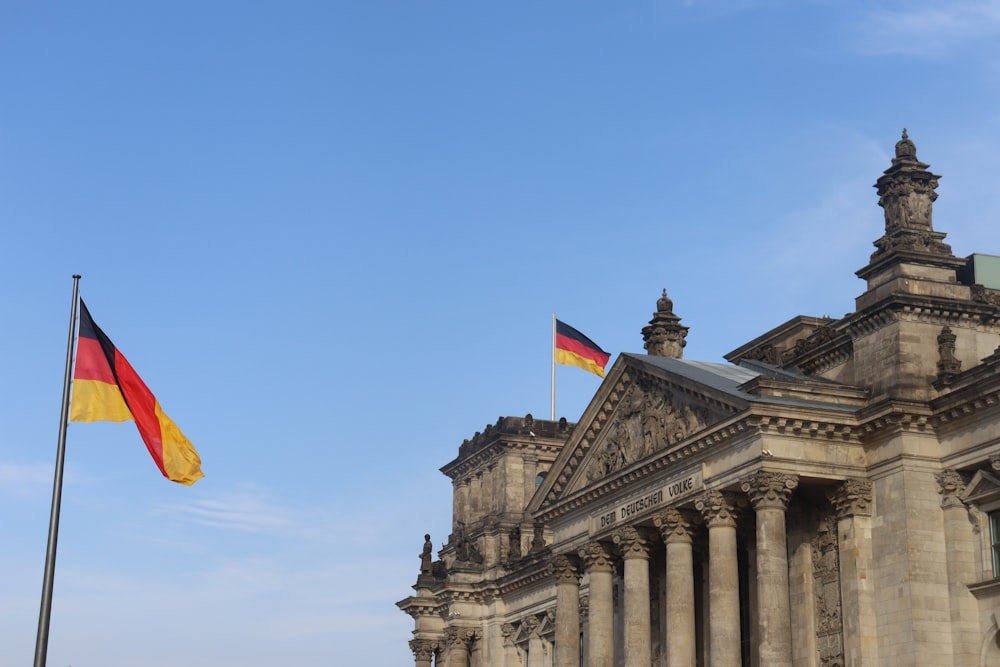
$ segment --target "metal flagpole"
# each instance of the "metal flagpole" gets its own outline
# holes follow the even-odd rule
[[[74,273],[73,278],[72,302],[61,411],[49,529],[38,630],[35,653],[34,667],[45,667],[50,623],[53,587],[64,464],[67,426],[68,422],[73,352],[80,275]]]
[[[553,311],[552,316],[552,347],[551,352],[552,356],[551,369],[551,390],[550,413],[550,420],[555,422],[555,391],[556,369],[556,315]]]

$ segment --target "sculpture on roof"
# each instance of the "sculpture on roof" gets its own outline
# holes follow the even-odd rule
[[[668,297],[665,288],[657,302],[657,310],[647,326],[642,329],[644,347],[650,355],[681,359],[683,354],[683,349],[686,344],[685,338],[688,332],[688,327],[681,325],[679,317],[674,314],[672,301]]]

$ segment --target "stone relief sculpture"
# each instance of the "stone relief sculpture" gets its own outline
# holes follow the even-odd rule
[[[817,623],[816,631],[820,662],[823,667],[836,667],[843,664],[843,652],[838,545],[835,519],[828,514],[820,518],[816,534],[811,541],[811,548],[813,555],[813,577],[815,584],[815,604]]]
[[[587,472],[587,479],[593,481],[604,477],[669,445],[673,445],[707,426],[709,420],[708,411],[679,400],[675,394],[651,380],[641,380],[626,391],[614,418],[607,426],[607,437],[596,452]]]
[[[469,539],[466,533],[464,522],[459,522],[455,542],[455,555],[456,561],[463,562],[469,562],[478,564],[482,564],[483,558],[473,541]]]

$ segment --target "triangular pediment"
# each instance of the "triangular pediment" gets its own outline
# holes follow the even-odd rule
[[[551,504],[592,486],[597,486],[641,462],[655,459],[658,454],[697,439],[698,435],[748,407],[749,402],[740,388],[755,373],[727,364],[711,364],[637,355],[621,355],[590,404],[528,509],[532,511]]]
[[[970,481],[961,497],[964,502],[971,505],[978,505],[1000,501],[1000,480],[993,474],[984,470],[978,470]]]

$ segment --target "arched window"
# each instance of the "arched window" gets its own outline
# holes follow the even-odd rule
[[[547,471],[543,471],[536,475],[535,484],[536,491],[545,479],[547,475]]]

